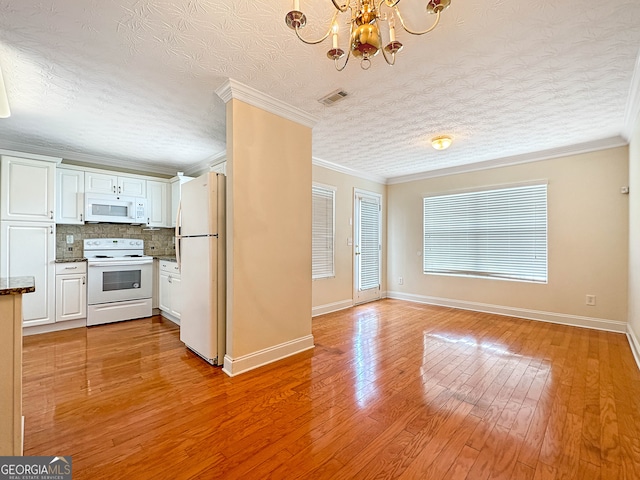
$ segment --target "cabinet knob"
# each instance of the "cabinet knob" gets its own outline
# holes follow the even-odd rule
[[[76,266],[68,266],[64,268],[67,269],[73,270],[79,268]]]
[[[84,275],[82,278],[82,284],[85,285],[86,283],[86,278]]]
[[[54,217],[54,213],[52,209],[50,212],[50,219],[52,219],[53,221]]]

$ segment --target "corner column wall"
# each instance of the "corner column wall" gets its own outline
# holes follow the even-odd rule
[[[227,348],[223,371],[232,376],[314,347],[311,329],[311,195],[312,173],[311,128],[236,98],[235,91],[238,84],[231,82],[232,97],[227,100]]]

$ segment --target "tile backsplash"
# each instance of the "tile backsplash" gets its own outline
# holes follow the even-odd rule
[[[164,228],[149,230],[142,226],[121,224],[97,223],[99,224],[72,225],[60,224],[56,225],[56,259],[83,258],[83,240],[90,238],[131,238],[144,240],[144,254],[154,256],[170,256],[175,255],[174,238],[174,229]],[[73,244],[66,244],[67,235],[73,235]]]

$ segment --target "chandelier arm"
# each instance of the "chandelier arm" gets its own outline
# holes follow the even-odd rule
[[[343,71],[347,65],[351,56],[352,50],[353,49],[349,48],[347,50],[347,56],[344,63],[342,67],[338,67],[338,59],[335,59],[334,62],[336,70],[339,72]],[[353,22],[350,23],[349,32],[349,39],[351,39],[353,32]]]
[[[347,11],[349,8],[349,2],[342,6],[339,6],[336,0],[332,0],[333,5],[334,5],[337,10],[343,13]]]
[[[329,29],[325,35],[321,38],[317,40],[307,40],[302,37],[301,36],[299,32],[299,27],[295,27],[295,32],[299,40],[301,40],[303,43],[311,45],[318,44],[322,42],[326,39],[327,39],[331,32],[331,28]]]
[[[390,5],[387,0],[380,0],[378,4],[378,9],[377,7],[378,12],[382,12],[382,8],[383,4],[390,9],[396,9],[398,4],[401,0],[396,0]]]
[[[391,61],[390,61],[384,48],[381,48],[382,53],[385,60],[388,65],[393,66],[395,63],[395,57],[396,59],[395,53],[390,53],[391,59]]]
[[[294,29],[297,36],[299,40],[306,44],[313,45],[318,44],[322,42],[327,39],[332,32],[332,28],[335,21],[340,11],[336,11],[333,16],[326,34],[321,38],[317,40],[307,40],[302,37],[299,32],[300,27],[296,26]]]
[[[347,65],[351,55],[351,50],[349,49],[344,63],[342,67],[338,67],[338,59],[335,59],[334,61],[336,70],[339,72],[343,71]]]
[[[415,35],[422,35],[430,32],[435,29],[439,22],[440,18],[440,11],[436,12],[436,17],[435,21],[431,27],[426,30],[422,31],[414,31],[407,27],[405,23],[397,6],[394,9],[399,20],[404,30],[409,33]]]

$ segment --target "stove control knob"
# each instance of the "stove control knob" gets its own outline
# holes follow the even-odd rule
[[[134,241],[130,241],[129,243],[130,245],[134,245],[136,243]]]
[[[136,244],[138,246],[142,245],[142,241],[137,241]]]

